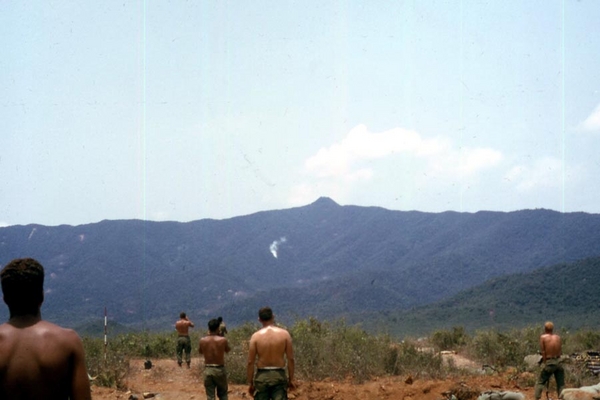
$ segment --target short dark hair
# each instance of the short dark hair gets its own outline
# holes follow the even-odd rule
[[[185,312],[181,312],[180,315],[180,317],[181,319],[186,318],[186,314]]]
[[[210,332],[214,333],[218,331],[220,324],[220,322],[216,319],[212,318],[214,319],[209,320],[208,324],[208,328]]]
[[[266,321],[270,321],[273,317],[273,312],[271,308],[269,307],[264,307],[259,310],[258,315],[260,320],[266,322]]]
[[[44,268],[38,261],[32,258],[23,258],[21,259],[14,259],[5,266],[0,273],[0,279],[4,300],[8,307],[11,315],[37,314],[44,298],[43,288],[44,278]]]

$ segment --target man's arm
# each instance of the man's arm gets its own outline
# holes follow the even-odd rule
[[[198,346],[198,350],[200,355],[203,355],[203,340],[201,339],[200,338]]]
[[[254,370],[256,354],[256,345],[254,339],[254,335],[250,341],[249,348],[249,352],[247,366],[247,382],[249,386],[248,391],[251,396],[255,395],[254,394],[254,385],[253,381],[254,375]]]
[[[225,339],[225,351],[226,353],[230,352],[231,348],[230,347],[227,339]]]
[[[291,337],[289,334],[286,340],[286,354],[288,370],[288,375],[289,381],[288,385],[291,390],[296,386],[293,382],[295,369],[295,364],[293,348]]]
[[[79,336],[73,331],[71,331],[69,340],[71,341],[73,347],[72,354],[73,365],[71,381],[71,400],[91,400],[91,395],[89,379],[86,367],[83,344]]]
[[[540,349],[542,357],[542,362],[544,363],[546,360],[546,352],[545,339],[545,335],[541,335],[540,338]]]

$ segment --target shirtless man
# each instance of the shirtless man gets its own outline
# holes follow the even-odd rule
[[[86,368],[83,345],[79,336],[72,330],[63,328],[41,319],[41,307],[44,297],[43,292],[44,270],[39,262],[30,258],[12,260],[0,273],[1,284],[5,302],[9,309],[10,316],[8,321],[0,326],[0,399],[18,399],[91,400],[89,380]]]
[[[185,358],[188,369],[190,367],[191,359],[191,341],[189,335],[189,328],[195,326],[187,317],[185,312],[180,312],[180,318],[175,324],[175,329],[177,330],[178,334],[177,346],[176,350],[177,356],[177,362],[180,367],[182,366],[182,353],[185,352]]]
[[[202,338],[199,343],[199,353],[204,356],[204,384],[206,392],[207,400],[215,400],[215,389],[219,400],[228,400],[228,389],[227,374],[224,363],[225,353],[230,351],[230,347],[226,338],[222,337],[219,330],[220,323],[218,319],[211,319],[208,323],[209,335]]]
[[[535,387],[535,399],[537,400],[541,399],[542,392],[549,382],[552,375],[554,375],[556,381],[557,391],[559,396],[565,385],[564,382],[564,370],[560,360],[562,352],[562,347],[560,335],[553,334],[554,324],[549,321],[544,324],[545,333],[540,336],[540,347],[543,367]]]
[[[296,387],[293,381],[295,364],[291,336],[287,330],[275,326],[275,316],[269,307],[260,308],[258,315],[263,328],[253,334],[250,341],[247,371],[247,379],[249,386],[248,392],[253,395],[255,400],[287,400],[287,389],[292,390]],[[288,378],[285,372],[286,358],[287,362]],[[256,375],[254,372],[256,364]]]

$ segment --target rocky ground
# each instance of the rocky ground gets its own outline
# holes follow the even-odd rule
[[[453,360],[455,365],[471,372],[458,376],[440,380],[424,379],[417,377],[400,376],[376,378],[368,382],[359,384],[349,381],[334,381],[328,380],[316,382],[298,381],[298,388],[288,396],[293,400],[376,400],[380,399],[395,400],[436,400],[449,399],[452,393],[459,400],[476,399],[480,393],[488,390],[521,392],[529,399],[533,399],[533,388],[531,384],[535,378],[531,373],[516,374],[508,372],[500,374],[493,371],[483,372],[481,367],[458,355],[445,355]],[[148,370],[144,368],[144,360],[131,360],[130,371],[126,382],[127,390],[121,390],[92,386],[92,399],[97,400],[132,399],[154,398],[158,400],[163,399],[189,399],[202,400],[206,399],[201,378],[201,360],[196,358],[192,360],[192,368],[179,368],[174,360],[152,360],[154,366]],[[246,385],[230,385],[229,400],[250,400]]]

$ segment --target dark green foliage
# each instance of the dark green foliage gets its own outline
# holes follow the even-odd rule
[[[495,279],[473,288],[464,291],[446,300],[406,311],[388,312],[384,315],[380,313],[360,314],[360,321],[382,321],[378,324],[386,323],[391,333],[398,336],[407,336],[428,335],[432,332],[452,326],[461,326],[471,332],[480,329],[493,329],[504,331],[536,324],[541,327],[546,320],[553,320],[557,326],[576,328],[600,328],[600,292],[593,283],[600,280],[600,258],[590,258],[571,263],[564,263],[538,269],[529,273],[523,273]],[[594,342],[594,338],[589,339]]]
[[[463,326],[458,327],[454,327],[450,330],[442,330],[433,332],[430,339],[432,344],[438,351],[449,350],[457,350],[461,347],[465,345],[467,341],[467,335]]]

